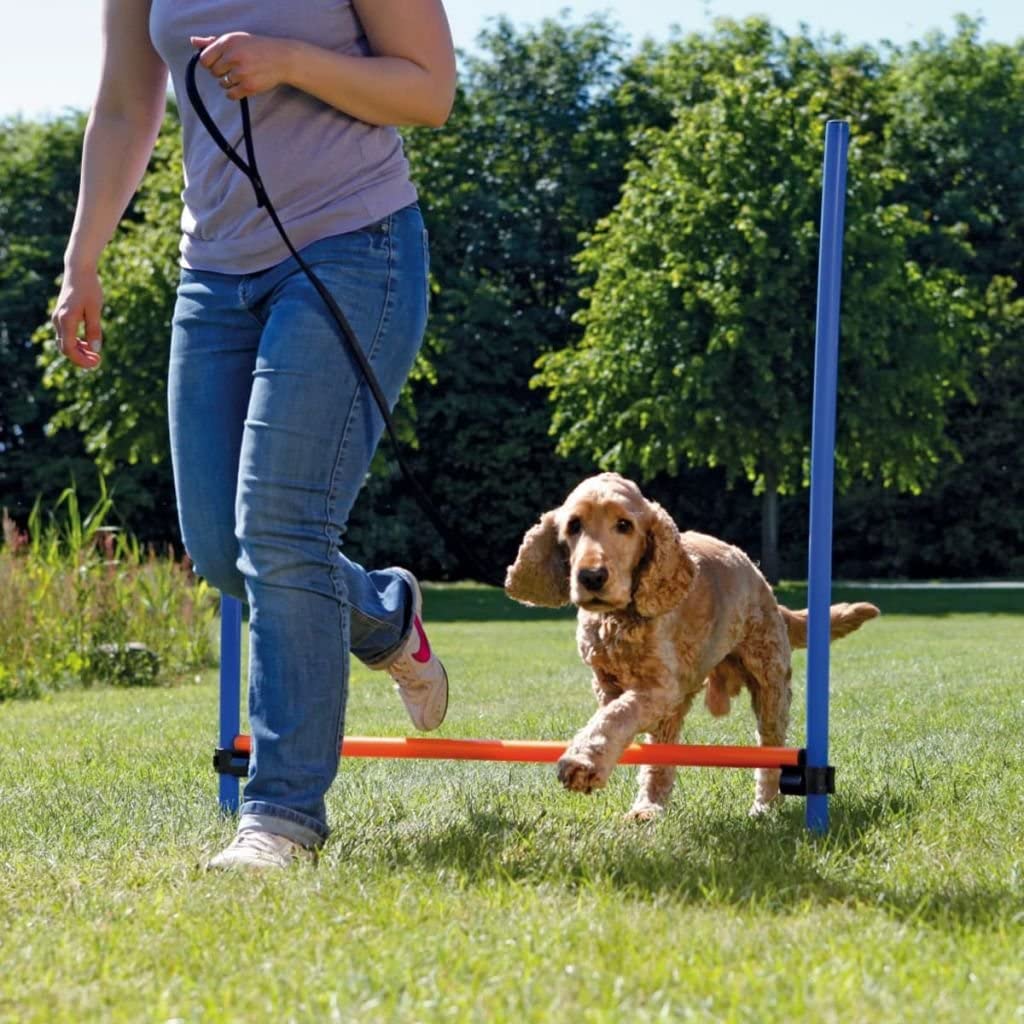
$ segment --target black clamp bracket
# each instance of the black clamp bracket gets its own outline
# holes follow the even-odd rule
[[[799,763],[795,766],[782,767],[780,782],[780,792],[787,795],[826,795],[835,793],[835,769],[832,765],[811,767],[806,764],[806,750],[801,749],[799,753]]]
[[[248,753],[237,751],[233,748],[224,748],[218,747],[214,749],[213,766],[217,773],[230,775],[241,778],[247,777],[248,771],[249,757]]]

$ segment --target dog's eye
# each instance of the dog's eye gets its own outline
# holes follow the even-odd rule
[[[632,522],[624,518],[618,520],[615,525],[616,531],[624,535],[632,532],[634,528]]]
[[[566,527],[567,533],[570,536],[575,536],[580,533],[582,526],[581,521],[579,517],[573,517],[568,520]]]

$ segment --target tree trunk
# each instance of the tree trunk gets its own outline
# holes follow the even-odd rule
[[[765,486],[762,501],[761,571],[771,585],[779,583],[779,563],[778,540],[779,531],[777,478],[774,470],[765,470]]]

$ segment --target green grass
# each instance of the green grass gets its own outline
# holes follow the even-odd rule
[[[839,777],[829,837],[813,839],[803,829],[803,801],[793,798],[768,821],[747,819],[753,784],[747,771],[684,769],[668,816],[652,827],[620,820],[631,800],[636,769],[619,768],[608,789],[590,798],[562,792],[550,766],[353,760],[345,763],[328,800],[333,833],[318,865],[260,877],[203,874],[196,865],[230,839],[232,822],[218,814],[210,755],[216,732],[216,679],[170,689],[72,691],[0,708],[0,1020],[13,1022],[112,1021],[750,1021],[1024,1021],[1024,696],[1020,608],[1006,608],[1004,594],[961,593],[954,605],[920,605],[921,595],[870,591],[886,615],[833,648],[832,751]],[[593,710],[586,672],[576,657],[571,616],[520,609],[493,592],[460,587],[427,589],[427,619],[454,683],[446,736],[567,738]],[[352,734],[405,735],[404,712],[385,679],[358,669],[353,678],[347,727]],[[741,701],[726,721],[695,710],[686,728],[688,742],[749,742],[753,721]],[[803,655],[798,655],[795,742],[803,735]]]

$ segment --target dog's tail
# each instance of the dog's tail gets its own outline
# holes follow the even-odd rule
[[[835,640],[845,636],[856,630],[865,622],[878,616],[880,612],[878,608],[870,603],[859,602],[857,603],[843,603],[832,605],[830,609],[830,640]],[[806,648],[807,642],[808,610],[793,611],[779,604],[779,609],[786,624],[790,643],[793,648]]]

